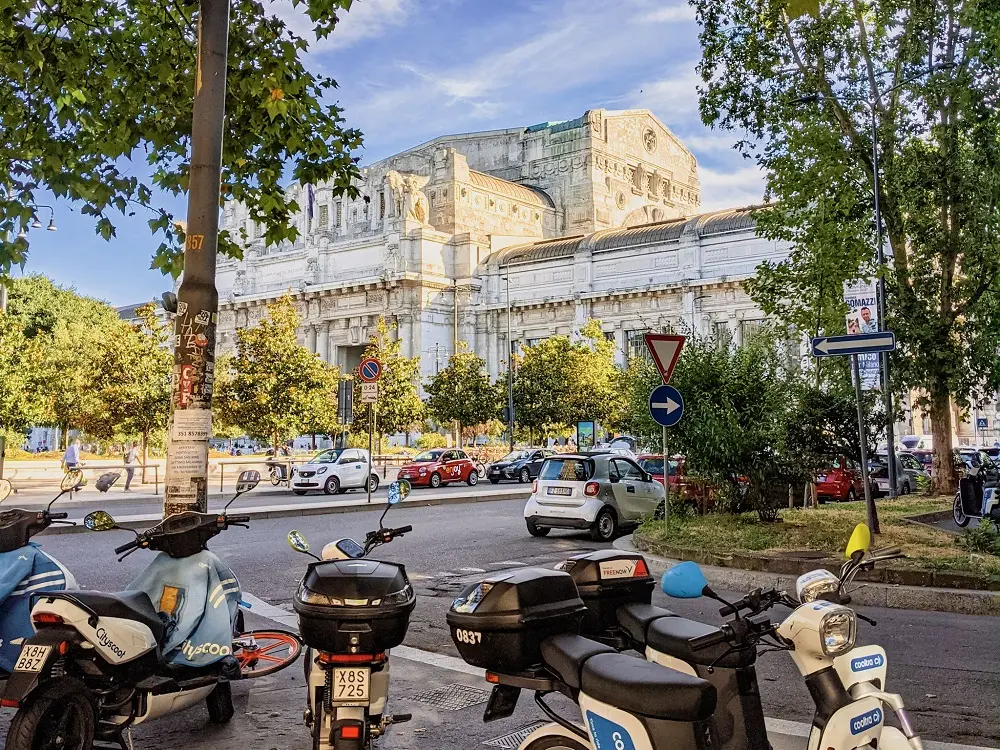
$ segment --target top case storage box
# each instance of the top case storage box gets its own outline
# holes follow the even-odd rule
[[[453,639],[463,659],[472,665],[503,674],[517,674],[541,664],[540,642],[550,636],[563,633],[578,633],[580,621],[586,609],[570,576],[563,572],[534,568],[525,568],[512,572],[495,575],[469,587],[455,600],[447,616]]]
[[[300,633],[306,645],[323,652],[345,654],[374,654],[401,645],[406,633],[410,614],[415,607],[416,599],[403,566],[369,559],[352,559],[311,563],[296,593],[293,605],[298,616]]]
[[[620,606],[631,603],[650,604],[652,591],[656,583],[654,578],[650,575],[647,563],[641,554],[608,549],[575,556],[559,564],[555,568],[568,572],[574,581],[580,596],[587,608],[580,633],[588,636],[599,635],[617,626],[616,612]]]

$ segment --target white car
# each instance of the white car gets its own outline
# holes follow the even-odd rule
[[[368,450],[347,448],[324,450],[306,463],[294,468],[290,486],[296,495],[305,495],[308,491],[321,490],[330,495],[343,493],[350,489],[366,490],[366,482],[370,483],[372,492],[376,491],[379,485],[379,478],[370,463]]]
[[[592,452],[578,455],[567,454],[548,457],[542,465],[524,510],[527,529],[532,536],[544,536],[553,528],[588,529],[595,541],[610,541],[623,530],[637,526],[645,516],[651,515],[665,500],[664,486],[646,472],[630,457],[611,452],[603,453]]]

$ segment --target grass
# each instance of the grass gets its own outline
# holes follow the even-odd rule
[[[795,551],[821,551],[840,556],[855,525],[866,521],[864,502],[822,505],[819,509],[798,509],[781,511],[781,523],[762,523],[752,514],[739,515],[717,514],[673,518],[669,521],[647,521],[639,531],[655,553],[657,545],[698,549],[723,554],[732,552]],[[968,552],[960,545],[956,536],[929,528],[902,522],[902,517],[951,509],[951,499],[909,499],[900,501],[878,501],[878,512],[882,532],[875,541],[878,547],[901,546],[906,557],[892,562],[892,567],[958,572],[969,572],[1000,580],[1000,557],[990,554]]]

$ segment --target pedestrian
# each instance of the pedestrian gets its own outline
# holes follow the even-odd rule
[[[129,493],[130,489],[130,485],[134,475],[134,465],[138,464],[138,444],[134,441],[128,445],[124,455],[124,459],[126,475],[126,481],[124,491]]]
[[[81,439],[75,439],[66,449],[63,458],[63,467],[66,472],[72,471],[81,467],[80,453],[81,451]],[[72,490],[78,492],[82,484],[82,479],[80,483]]]

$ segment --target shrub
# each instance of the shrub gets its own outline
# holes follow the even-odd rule
[[[992,528],[992,522],[983,518],[977,527],[970,529],[956,541],[963,547],[971,553],[982,553],[1000,556],[1000,536]]]
[[[425,432],[417,439],[417,447],[422,450],[446,447],[447,443],[446,437],[436,432]]]

